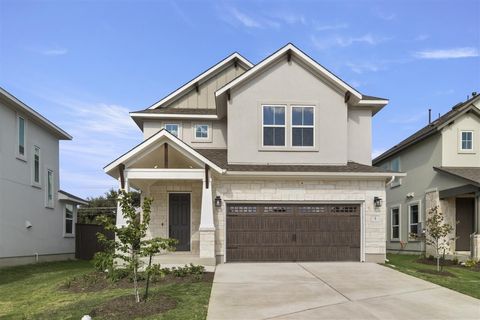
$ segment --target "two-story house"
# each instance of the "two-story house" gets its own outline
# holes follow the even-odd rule
[[[162,256],[163,262],[193,262],[207,264],[235,261],[385,261],[385,186],[397,173],[371,166],[371,118],[388,103],[386,99],[363,95],[294,46],[289,44],[255,65],[237,53],[231,55],[145,110],[132,112],[131,116],[144,134],[144,141],[106,166],[104,171],[119,181],[120,188],[134,187],[154,199],[149,235],[174,238],[180,240],[175,253]],[[118,225],[124,224],[121,212],[117,216]]]
[[[85,201],[59,189],[59,140],[72,140],[71,136],[50,121],[0,87],[0,266],[22,264],[41,261],[60,260],[74,258],[75,248],[75,227],[77,204],[86,204]]]
[[[373,160],[374,165],[408,173],[406,177],[397,178],[387,189],[387,250],[411,253],[432,253],[432,248],[426,246],[424,239],[413,236],[421,233],[425,226],[426,216],[436,205],[445,217],[445,221],[455,228],[448,237],[450,241],[448,254],[459,258],[472,257],[476,259],[480,258],[480,149],[480,96],[474,94],[470,99],[453,107],[450,111],[435,120]]]

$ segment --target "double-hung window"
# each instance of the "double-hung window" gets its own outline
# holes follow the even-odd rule
[[[310,106],[292,106],[292,147],[314,147],[314,107]]]
[[[73,235],[74,217],[74,206],[71,204],[67,203],[65,206],[65,235]]]
[[[38,146],[34,146],[33,152],[33,156],[32,167],[33,165],[32,175],[33,185],[36,186],[40,186],[41,182],[40,181],[40,149]]]
[[[400,159],[401,158],[397,157],[393,159],[392,159],[390,163],[390,170],[394,171],[395,172],[400,172],[401,168],[400,167]],[[395,180],[391,183],[391,187],[395,187],[400,185],[401,184],[401,180],[399,177],[395,177]]]
[[[53,170],[49,169],[47,169],[47,175],[46,184],[47,182],[46,191],[46,206],[50,208],[53,208],[54,206],[54,174]]]
[[[391,209],[391,240],[399,240],[400,238],[400,208],[398,207],[394,207],[392,208]]]
[[[419,205],[420,204],[416,203],[414,204],[410,204],[409,207],[409,234],[418,234],[419,220]]]
[[[285,114],[286,106],[264,105],[263,108],[263,146],[285,146]]]
[[[170,133],[176,137],[179,137],[180,127],[179,129],[179,124],[165,124],[165,129],[170,132]]]
[[[25,159],[26,137],[25,131],[26,131],[26,119],[20,116],[17,116],[17,144],[16,151],[17,157],[22,158],[20,159]]]
[[[473,151],[473,131],[461,131],[460,142],[460,147],[461,151]]]

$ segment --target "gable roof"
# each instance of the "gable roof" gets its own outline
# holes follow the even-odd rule
[[[172,147],[193,159],[206,164],[219,173],[224,172],[221,168],[181,140],[166,130],[164,128],[125,153],[104,167],[105,172],[112,176],[116,174],[114,171],[119,165],[128,161],[134,158],[142,152],[152,148],[156,148],[159,140],[164,139],[168,141]]]
[[[456,105],[448,112],[445,114],[419,130],[413,134],[371,161],[375,166],[380,162],[394,155],[408,147],[422,141],[441,130],[445,126],[449,124],[458,117],[470,111],[480,114],[480,110],[472,104],[474,101],[480,98],[480,95],[476,95],[464,102]]]
[[[191,89],[196,85],[202,82],[207,80],[232,63],[238,62],[244,66],[247,70],[252,68],[253,64],[237,52],[235,52],[208,69],[199,75],[157,102],[152,105],[147,109],[156,109],[167,103],[172,101],[179,96]]]
[[[21,112],[29,116],[29,117],[40,125],[48,130],[61,140],[71,140],[72,136],[36,111],[21,101],[4,89],[0,87],[0,97],[2,97],[13,104],[13,106]]]
[[[81,198],[65,191],[64,190],[60,190],[58,191],[59,195],[58,194],[59,201],[68,201],[73,202],[79,204],[88,205],[89,202],[88,201]]]

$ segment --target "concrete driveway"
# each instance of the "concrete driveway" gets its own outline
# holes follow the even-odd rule
[[[480,319],[480,300],[456,292],[373,263],[231,263],[217,266],[211,296],[207,320],[226,319],[423,319]]]

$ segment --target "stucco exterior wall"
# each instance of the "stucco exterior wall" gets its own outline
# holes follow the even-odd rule
[[[452,124],[444,128],[441,133],[443,138],[442,141],[442,166],[463,167],[480,167],[480,121],[479,117],[471,113],[467,113],[459,118]],[[469,130],[473,131],[473,151],[466,152],[461,150],[460,132],[463,130]]]
[[[144,136],[144,140],[147,139],[165,127],[165,124],[179,124],[181,128],[179,135],[179,138],[186,143],[194,148],[202,149],[203,148],[227,148],[227,119],[225,118],[219,120],[182,120],[178,119],[174,120],[158,121],[145,121],[143,130]],[[211,137],[207,140],[199,140],[195,138],[194,128],[195,124],[208,124],[210,129],[209,133]]]
[[[353,108],[348,108],[348,160],[371,166],[372,162],[371,154],[372,146],[372,130],[371,126],[372,118],[372,110],[356,110]]]
[[[240,87],[232,89],[230,101],[228,105],[228,141],[229,145],[228,162],[232,164],[261,164],[270,163],[293,164],[346,164],[347,160],[347,107],[344,101],[344,96],[332,88],[292,58],[290,63],[285,59],[273,65],[267,70]],[[287,104],[310,105],[315,106],[315,147],[296,152],[290,147],[290,109],[287,107],[286,118],[286,147],[277,148],[275,152],[265,150],[262,146],[262,104]]]
[[[63,236],[64,228],[64,203],[58,201],[59,177],[59,146],[58,139],[45,129],[34,122],[25,114],[21,114],[26,120],[26,161],[16,159],[17,128],[16,123],[16,113],[11,105],[4,101],[0,101],[0,239],[0,258],[25,256],[32,257],[36,254],[42,255],[63,254],[72,254],[75,250],[75,241],[73,237],[67,238]],[[41,148],[41,159],[40,166],[41,188],[32,186],[32,175],[33,149],[35,145]],[[46,173],[48,167],[54,171],[54,208],[46,208]],[[29,230],[24,226],[27,220],[33,225]]]

